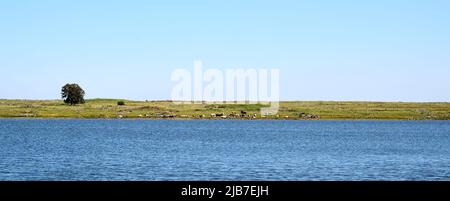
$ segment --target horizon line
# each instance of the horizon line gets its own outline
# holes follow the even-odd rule
[[[180,100],[158,99],[151,99],[141,100],[121,98],[87,98],[86,101],[93,100],[122,100],[136,102],[202,102],[216,104],[224,103],[225,104],[229,103],[240,104],[256,104],[260,103],[281,102],[363,102],[396,103],[450,103],[450,101],[397,101],[390,101],[368,100],[290,100],[268,101],[253,101],[247,100],[225,101],[218,101],[196,100]],[[0,98],[0,100],[21,101],[61,101],[64,99],[34,99],[12,98]],[[247,103],[249,102],[255,102],[253,103]]]

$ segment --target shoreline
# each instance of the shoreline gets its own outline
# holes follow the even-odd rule
[[[450,120],[450,102],[433,102],[417,103],[405,102],[333,101],[280,101],[279,110],[276,115],[260,115],[260,109],[269,106],[265,104],[241,104],[231,103],[213,104],[209,103],[193,104],[177,104],[170,101],[136,101],[117,99],[88,99],[85,104],[71,106],[65,104],[60,100],[12,100],[0,99],[0,119],[7,119],[15,118],[20,119],[129,119],[152,120],[282,120],[305,121],[330,120],[406,120],[410,121],[419,120]],[[118,105],[118,101],[124,101],[126,105]]]
[[[272,118],[258,119],[221,119],[217,118],[215,119],[211,119],[203,118],[205,119],[195,118],[84,118],[66,117],[68,118],[62,117],[0,117],[0,120],[127,120],[134,121],[132,120],[151,121],[158,121],[162,120],[167,121],[303,121],[307,122],[308,121],[412,121],[410,122],[417,121],[450,121],[449,119],[419,119],[415,120],[407,119],[284,119],[280,118],[276,119],[276,118],[270,119]]]

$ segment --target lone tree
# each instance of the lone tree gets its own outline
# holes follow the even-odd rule
[[[77,104],[81,104],[85,103],[84,98],[85,93],[83,89],[77,84],[67,84],[63,86],[61,92],[62,98],[63,98],[65,103],[72,105]]]

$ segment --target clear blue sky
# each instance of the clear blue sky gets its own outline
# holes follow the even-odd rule
[[[450,101],[450,0],[416,0],[340,1],[328,0],[294,1],[230,0],[155,1],[67,0],[5,0],[0,2],[0,98],[17,99],[58,99],[61,86],[66,83],[78,82],[86,91],[87,98],[170,99],[171,89],[176,83],[170,81],[170,73],[177,68],[192,68],[194,60],[203,60],[205,68],[280,68],[280,97],[284,100],[368,100],[391,101]]]

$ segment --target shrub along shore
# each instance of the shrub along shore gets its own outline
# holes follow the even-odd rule
[[[177,104],[170,101],[137,101],[110,99],[94,99],[86,100],[86,104],[68,105],[59,100],[4,100],[0,99],[0,118],[7,118],[124,118],[161,119],[282,119],[305,120],[332,119],[360,119],[399,120],[450,120],[450,103],[446,102],[440,103],[392,102],[355,102],[321,101],[286,101],[280,102],[279,112],[275,115],[269,115],[265,116],[260,114],[260,108],[269,106],[264,104],[238,104],[234,103],[218,104],[203,103],[201,104]]]

